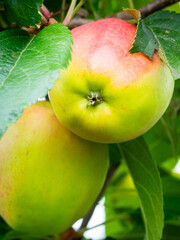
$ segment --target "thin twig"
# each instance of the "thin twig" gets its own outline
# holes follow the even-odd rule
[[[130,218],[128,214],[124,212],[123,212],[119,214],[118,214],[114,217],[105,221],[101,223],[96,225],[89,228],[85,228],[80,230],[81,231],[78,231],[82,236],[84,232],[91,230],[95,228],[97,228],[103,225],[105,225],[109,223],[114,221],[128,219],[130,220]]]
[[[66,6],[61,10],[51,14],[50,17],[53,17],[63,13],[64,12],[68,9],[69,5],[70,4],[66,4]],[[61,14],[61,16],[62,16],[62,15]]]
[[[87,214],[85,216],[83,219],[83,221],[79,229],[79,231],[80,231],[85,228],[86,228],[87,225],[89,221],[92,216],[95,209],[98,203],[102,197],[106,189],[106,188],[111,180],[119,165],[119,163],[112,165],[109,170],[105,181],[100,193],[99,194],[94,203]]]

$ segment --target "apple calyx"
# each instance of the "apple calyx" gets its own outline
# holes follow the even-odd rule
[[[93,91],[90,91],[87,96],[87,98],[89,102],[88,106],[93,106],[93,107],[98,105],[102,103],[103,101],[102,97],[100,93],[100,91],[95,91],[97,92]]]

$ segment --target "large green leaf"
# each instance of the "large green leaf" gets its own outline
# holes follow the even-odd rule
[[[147,56],[152,57],[156,47],[155,42],[157,42],[161,55],[165,62],[167,62],[170,67],[175,78],[176,79],[180,78],[180,21],[180,14],[176,14],[175,12],[159,11],[155,13],[142,20],[140,19],[138,24],[137,33],[133,46],[130,50],[131,53],[142,52],[146,54]],[[143,38],[143,43],[141,42]]]
[[[144,220],[146,231],[146,236],[148,240],[155,240],[160,239],[162,235],[163,223],[163,217],[164,219],[163,210],[163,204],[162,189],[161,182],[158,170],[155,163],[152,158],[145,142],[142,137],[129,142],[118,144],[124,157],[137,190],[141,205],[141,208]]]
[[[0,33],[0,46],[1,44],[0,53],[0,135],[1,137],[7,127],[16,121],[21,115],[24,108],[36,102],[39,97],[43,97],[47,94],[48,90],[52,88],[54,81],[59,77],[59,69],[66,68],[71,56],[71,49],[72,39],[71,34],[67,27],[59,23],[57,23],[45,28],[36,36],[29,36],[26,31],[18,29],[8,30]]]
[[[8,17],[9,17],[11,21],[15,22],[22,26],[34,26],[41,21],[41,15],[39,14],[39,10],[41,6],[43,1],[41,0],[35,0],[31,1],[23,0],[4,0],[6,6],[8,11]]]

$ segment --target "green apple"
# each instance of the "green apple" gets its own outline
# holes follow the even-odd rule
[[[107,145],[89,142],[80,138],[72,133],[62,126],[55,116],[49,102],[42,102],[26,108],[21,118],[14,124],[8,128],[5,134],[0,141],[0,214],[11,227],[18,231],[27,233],[34,236],[40,236],[60,233],[70,227],[75,221],[84,216],[91,206],[101,189],[107,172],[109,161]]]
[[[79,136],[90,141],[105,143],[113,143],[127,141],[137,137],[141,135],[151,128],[159,119],[165,111],[170,101],[173,92],[174,84],[173,77],[170,70],[166,64],[162,62],[156,51],[152,60],[142,53],[130,54],[129,50],[132,46],[136,33],[136,27],[128,22],[117,19],[104,19],[72,29],[73,43],[73,48],[72,59],[67,69],[60,71],[60,77],[55,83],[49,94],[54,111],[60,121],[70,130]]]

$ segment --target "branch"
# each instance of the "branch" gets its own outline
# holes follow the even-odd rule
[[[153,13],[166,7],[178,2],[180,0],[156,0],[148,4],[140,9],[139,10],[141,13],[142,18],[144,18]],[[68,25],[69,28],[72,29],[79,26],[89,23],[94,21],[95,20],[86,19],[79,17],[75,17]],[[107,16],[107,18],[117,18],[125,20],[131,20],[132,18],[132,16],[127,12],[121,12],[111,15]]]
[[[94,20],[81,18],[82,17],[76,17],[72,19],[72,21],[68,24],[68,28],[71,29],[72,29],[79,26],[89,23],[94,22]]]
[[[166,7],[178,2],[180,1],[178,0],[156,0],[152,2],[145,6],[141,8],[140,13],[141,11],[142,18],[144,18],[149,15],[159,10],[161,10]]]
[[[144,18],[153,13],[159,10],[161,10],[166,7],[175,3],[179,1],[180,0],[156,0],[148,4],[140,9],[139,10],[141,13],[141,17]],[[132,16],[128,15],[130,14],[126,12],[119,12],[121,13],[117,13],[109,16],[107,17],[112,17],[119,18],[124,20],[128,20],[132,19]]]
[[[85,216],[83,219],[83,221],[78,231],[78,232],[85,228],[87,225],[89,221],[92,216],[95,209],[98,203],[104,194],[104,193],[106,189],[106,188],[111,180],[119,165],[119,163],[115,163],[117,164],[112,165],[109,170],[105,181],[100,193],[99,194],[89,211]]]

